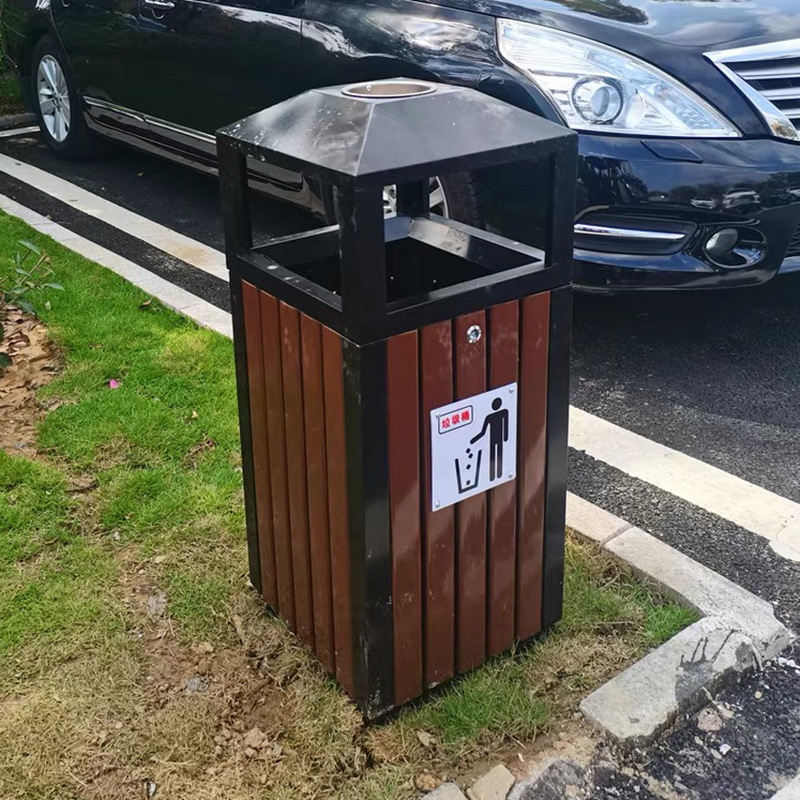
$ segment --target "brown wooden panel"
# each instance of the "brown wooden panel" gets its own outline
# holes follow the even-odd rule
[[[261,320],[264,360],[270,475],[272,494],[273,528],[275,547],[277,594],[278,598],[278,611],[291,627],[295,628],[295,611],[291,543],[289,519],[283,386],[281,359],[281,341],[278,300],[260,291]]]
[[[522,300],[520,334],[521,347],[520,368],[520,392],[518,418],[519,454],[518,474],[519,494],[519,519],[517,545],[516,632],[519,639],[527,639],[541,630],[542,573],[543,543],[547,377],[550,294],[546,292]]]
[[[424,446],[424,584],[425,588],[424,611],[424,676],[426,686],[431,687],[454,675],[455,664],[455,612],[454,507],[431,512],[431,460],[430,411],[453,401],[453,394],[451,322],[447,321],[425,327],[421,330],[420,365],[422,409],[421,422]]]
[[[390,338],[387,343],[387,400],[392,568],[392,602],[394,643],[395,703],[399,705],[421,694],[423,688],[420,486],[418,333],[414,331]]]
[[[277,588],[273,529],[273,516],[269,464],[269,456],[263,346],[259,294],[259,290],[251,284],[242,281],[242,303],[245,333],[250,411],[251,443],[255,500],[258,535],[262,596],[277,611]]]
[[[322,327],[322,342],[326,452],[328,489],[328,510],[329,520],[334,642],[336,679],[351,696],[354,691],[352,612],[350,589],[350,555],[348,525],[343,376],[342,371],[342,342],[340,336],[326,327]]]
[[[488,575],[488,599],[487,649],[489,655],[495,655],[511,647],[515,637],[515,607],[516,507],[517,484],[514,480],[492,489],[489,494]],[[519,340],[519,301],[514,301],[493,307],[489,311],[489,387],[493,388],[516,382],[518,375]]]
[[[303,395],[306,455],[306,470],[308,486],[308,514],[314,626],[314,638],[316,655],[329,672],[335,672],[331,583],[331,567],[328,516],[327,475],[321,329],[321,325],[305,315],[300,314],[301,328]]]
[[[286,462],[294,587],[296,630],[301,639],[313,649],[314,643],[314,630],[308,518],[303,400],[299,314],[297,310],[281,302],[279,306],[286,442]]]
[[[473,668],[485,660],[486,648],[486,550],[487,528],[486,494],[481,494],[459,502],[456,507],[457,533],[456,598],[456,618],[457,622],[456,645],[457,668],[459,672]],[[486,315],[484,311],[458,317],[454,322],[453,333],[455,341],[455,399],[459,400],[486,391]],[[467,339],[467,330],[476,324],[482,329],[482,337],[472,344]]]

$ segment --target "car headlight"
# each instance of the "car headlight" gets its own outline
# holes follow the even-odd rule
[[[500,55],[508,62],[528,75],[550,99],[570,127],[580,131],[674,137],[738,137],[737,129],[708,104],[685,86],[656,68],[626,53],[581,37],[528,23],[502,19],[497,22]]]

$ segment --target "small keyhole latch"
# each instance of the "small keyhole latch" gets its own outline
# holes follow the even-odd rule
[[[479,325],[471,325],[467,330],[466,334],[467,342],[470,344],[474,344],[480,341],[482,335],[482,331]]]

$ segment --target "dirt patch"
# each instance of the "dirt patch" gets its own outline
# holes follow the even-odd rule
[[[45,410],[36,400],[35,391],[51,380],[58,371],[58,354],[43,324],[34,317],[12,309],[0,318],[5,334],[0,344],[0,350],[11,357],[12,362],[0,378],[0,448],[10,453],[17,453],[31,456],[36,452],[34,443],[37,423]]]

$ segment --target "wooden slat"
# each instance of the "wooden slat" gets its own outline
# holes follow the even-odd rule
[[[331,582],[336,679],[351,696],[354,689],[352,612],[350,590],[350,561],[348,527],[343,377],[342,372],[342,340],[336,333],[322,326],[322,342],[326,451],[328,490],[328,507],[330,540]]]
[[[420,484],[418,334],[414,331],[388,339],[387,344],[387,400],[392,566],[392,603],[394,644],[395,704],[400,705],[421,694],[423,688]]]
[[[277,610],[291,628],[295,628],[295,613],[291,542],[289,519],[284,406],[281,358],[281,341],[278,300],[260,291],[261,317],[266,393],[270,479],[272,492],[273,529],[275,545],[276,575],[278,603]]]
[[[480,494],[462,501],[456,505],[457,534],[456,563],[456,648],[457,670],[461,672],[475,667],[485,659],[486,649],[486,551],[487,527],[486,494]],[[455,342],[455,399],[459,400],[486,391],[486,315],[484,311],[458,317],[454,322],[453,335]],[[474,325],[479,325],[483,333],[478,342],[470,343],[467,339],[467,330]]]
[[[306,470],[308,488],[308,516],[311,568],[315,651],[321,663],[331,673],[335,672],[331,586],[331,571],[328,512],[327,470],[326,457],[321,328],[320,324],[305,315],[300,314],[301,334],[304,420],[305,426]]]
[[[295,607],[295,630],[303,641],[313,648],[314,640],[313,602],[311,592],[311,575],[308,518],[302,381],[299,315],[297,310],[281,302],[279,308],[286,444],[286,468],[287,476]]]
[[[445,321],[421,329],[420,365],[422,408],[421,419],[424,448],[424,649],[424,677],[426,686],[431,687],[454,675],[455,665],[455,609],[454,508],[450,507],[431,512],[431,456],[430,411],[451,402],[453,398],[452,349],[451,322]]]
[[[488,575],[488,590],[487,649],[489,655],[495,655],[511,647],[515,636],[515,600],[516,498],[517,484],[513,481],[492,489],[489,494]],[[489,387],[493,388],[516,382],[518,377],[519,330],[519,301],[514,301],[492,307],[489,311]]]
[[[242,304],[245,333],[250,411],[251,444],[261,580],[263,598],[272,608],[277,610],[277,586],[273,526],[273,516],[270,479],[263,341],[262,336],[259,291],[255,286],[242,281]]]
[[[544,504],[546,407],[550,294],[546,292],[522,300],[520,334],[521,349],[520,366],[520,391],[518,417],[519,457],[518,472],[519,516],[517,550],[516,630],[518,639],[524,640],[541,631],[542,573]]]

